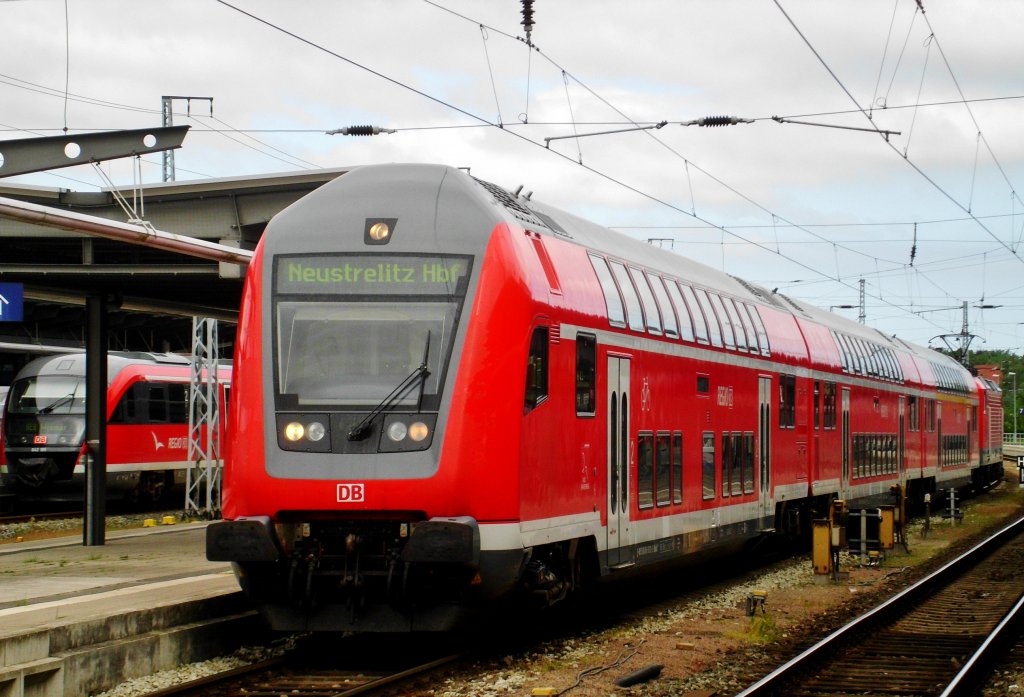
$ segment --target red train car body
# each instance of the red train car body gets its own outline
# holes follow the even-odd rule
[[[910,496],[989,482],[980,456],[978,383],[948,356],[915,346],[441,166],[391,165],[356,169],[284,210],[269,225],[247,275],[236,353],[232,427],[224,474],[224,520],[208,528],[208,558],[233,562],[243,588],[278,629],[393,631],[449,628],[467,608],[519,593],[550,604],[595,577],[638,572],[737,551],[768,534],[798,534],[838,496],[855,506],[891,500],[890,488],[898,484]]]

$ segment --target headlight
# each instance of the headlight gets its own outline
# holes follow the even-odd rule
[[[312,422],[307,429],[307,436],[311,441],[316,442],[320,441],[324,437],[326,430],[323,424],[319,422]]]
[[[284,434],[286,439],[292,442],[296,442],[302,439],[305,433],[305,428],[301,423],[295,422],[291,422],[285,427]]]
[[[422,442],[429,434],[429,428],[424,422],[415,422],[408,428],[408,434],[410,439],[416,442]]]
[[[406,425],[402,422],[396,421],[391,424],[387,429],[387,434],[390,439],[396,443],[404,440],[408,432]]]

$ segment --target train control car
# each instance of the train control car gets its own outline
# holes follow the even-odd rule
[[[510,597],[553,604],[594,579],[632,574],[739,552],[767,535],[801,535],[837,496],[855,506],[891,499],[894,485],[913,496],[971,483],[979,462],[978,385],[956,361],[617,233],[445,166],[386,165],[355,169],[290,206],[271,220],[248,271],[240,320],[224,478],[223,520],[207,528],[207,557],[233,563],[241,585],[274,628],[288,630],[410,631],[452,628],[466,611]]]
[[[183,486],[188,463],[190,362],[185,358],[168,354],[112,352],[108,355],[107,430],[106,455],[107,491],[110,498],[125,498],[147,502],[158,502],[171,488]],[[16,374],[4,405],[3,434],[5,469],[2,473],[5,489],[19,500],[80,500],[83,496],[85,477],[85,353],[73,353],[34,359]],[[223,404],[230,385],[230,367],[219,368],[218,382]]]
[[[1004,474],[1003,453],[1004,416],[1003,411],[1003,394],[999,385],[988,378],[977,376],[976,380],[979,397],[979,443],[981,466],[978,471],[978,483],[983,486],[1001,480]]]

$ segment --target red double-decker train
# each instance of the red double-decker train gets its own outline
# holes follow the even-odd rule
[[[995,439],[999,388],[977,380],[955,360],[635,240],[444,166],[390,165],[356,169],[297,202],[271,220],[248,272],[241,313],[224,480],[224,520],[208,527],[208,558],[233,562],[243,588],[277,629],[399,631],[451,628],[469,608],[518,594],[551,604],[597,577],[643,571],[739,551],[767,535],[798,535],[837,497],[857,506],[891,500],[895,484],[911,499],[952,488],[983,487],[1002,474]]]

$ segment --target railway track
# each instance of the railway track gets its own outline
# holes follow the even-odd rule
[[[0,525],[7,525],[31,522],[42,520],[81,519],[84,514],[80,511],[60,512],[30,513],[26,514],[0,516]]]
[[[1024,517],[899,594],[830,635],[740,693],[737,697],[764,697],[772,694],[799,697],[837,697],[866,694],[896,696],[967,695],[977,688],[993,652],[1017,640],[1024,625]]]
[[[372,693],[432,672],[462,658],[458,653],[411,664],[385,668],[377,666],[367,668],[308,666],[290,663],[284,658],[274,659],[149,693],[144,697],[282,697],[353,697]]]

